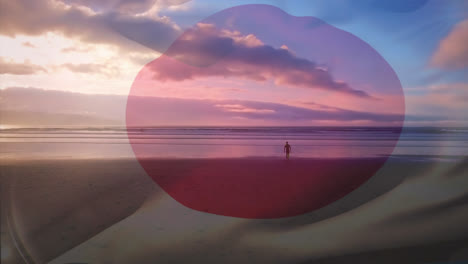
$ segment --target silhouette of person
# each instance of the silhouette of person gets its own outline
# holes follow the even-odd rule
[[[286,159],[289,159],[289,156],[292,148],[291,147],[286,140],[286,143],[284,147],[284,151],[286,154]]]

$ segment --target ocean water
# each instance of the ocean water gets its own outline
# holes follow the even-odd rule
[[[234,157],[282,157],[285,140],[292,146],[292,157],[337,158],[359,158],[385,156],[442,159],[453,159],[468,155],[468,128],[439,128],[417,127],[405,128],[400,132],[399,128],[361,127],[144,127],[128,129],[124,127],[86,127],[52,128],[0,128],[0,159],[63,159],[75,158],[104,159],[140,157],[171,158],[211,158]]]

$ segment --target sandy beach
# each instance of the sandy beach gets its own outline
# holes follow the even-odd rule
[[[148,224],[145,219],[135,226],[135,220],[141,212],[141,206],[145,204],[144,211],[153,210],[158,213],[158,201],[168,200],[188,212],[193,212],[172,199],[145,172],[138,162],[130,159],[110,160],[45,160],[6,162],[1,163],[2,179],[2,243],[10,246],[12,253],[9,260],[20,260],[20,254],[14,250],[16,244],[24,258],[40,263],[46,263],[66,253],[79,245],[86,247],[87,241],[104,236],[118,248],[125,241],[138,244],[141,230]],[[271,234],[278,234],[324,222],[333,219],[374,199],[411,180],[413,175],[422,175],[431,170],[451,172],[452,178],[461,177],[466,161],[439,163],[428,161],[416,161],[406,158],[392,158],[372,177],[348,195],[343,197],[342,192],[327,198],[336,201],[317,210],[294,217],[258,220],[239,219],[245,229],[238,233],[242,237],[250,230],[254,230],[252,234],[262,231]],[[262,175],[261,182],[274,182],[276,177],[284,176],[286,165],[290,173],[297,173],[307,168],[317,168],[331,162],[342,166],[350,162],[355,164],[352,176],[357,177],[363,168],[375,166],[379,159],[319,159],[275,160],[247,158],[243,159],[217,159],[195,160],[188,159],[168,160],[146,160],[155,166],[149,168],[177,177],[176,171],[193,171],[209,168],[215,171],[226,171],[231,173],[220,174],[222,185],[215,186],[219,192],[237,191],[234,176]],[[151,250],[147,248],[140,257],[133,252],[113,263],[129,263],[130,259],[146,256],[148,260],[159,260],[168,261],[190,259],[190,255],[184,255],[184,251],[169,253],[166,257],[151,256]],[[351,254],[350,258],[362,260],[369,256],[374,262],[359,261],[362,263],[375,263],[393,254],[391,250],[381,252],[364,248],[358,250],[369,253]],[[412,250],[396,249],[395,261],[416,260],[429,259],[425,250]],[[304,210],[305,205],[321,206],[315,199],[317,192],[304,192],[301,201],[286,208],[293,210]],[[120,234],[117,242],[105,232],[114,225],[124,225],[128,217],[134,220],[126,228],[131,231],[133,225],[136,232]],[[467,243],[463,238],[461,242],[451,242],[437,250],[431,250],[432,256],[447,256]],[[196,178],[192,178],[185,187],[187,198],[199,191],[210,194],[207,186],[197,185]],[[335,251],[330,259],[313,263],[342,263],[339,257],[350,252]],[[357,186],[331,182],[325,185],[331,188],[342,188],[345,193]],[[420,241],[415,245],[425,248],[437,242],[438,232],[434,232],[434,237],[425,241]],[[81,251],[81,258],[86,260],[100,249],[93,247],[92,252]],[[252,249],[258,260],[265,260],[266,253]],[[184,221],[181,215],[166,215],[176,221]],[[281,191],[292,186],[279,186],[277,197],[281,197]],[[460,232],[447,235],[460,241]],[[212,237],[201,235],[198,240],[212,241]],[[213,207],[222,206],[223,200],[218,200]],[[247,190],[242,198],[252,199]],[[179,181],[159,181],[163,185]],[[228,243],[221,237],[216,237],[220,243]],[[257,191],[259,199],[268,198]],[[103,255],[100,261],[91,263],[106,263]],[[164,237],[150,237],[156,242]],[[404,204],[395,204],[396,208],[404,208]],[[201,253],[210,249],[200,247]],[[230,261],[239,259],[231,255]],[[223,229],[223,225],[219,223],[217,228]],[[223,216],[210,215],[218,219]],[[203,257],[199,255],[199,261],[203,262]],[[193,234],[189,231],[188,236],[193,238]],[[219,261],[224,258],[214,258]]]
[[[155,187],[152,181],[139,169],[139,165],[136,161],[82,160],[36,160],[34,161],[19,161],[1,165],[2,177],[2,196],[3,203],[2,232],[9,227],[18,243],[24,249],[31,259],[40,263],[48,261],[91,237],[135,212]]]

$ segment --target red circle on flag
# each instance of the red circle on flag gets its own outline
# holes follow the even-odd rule
[[[343,197],[361,185],[378,171],[393,151],[400,134],[404,118],[404,98],[401,85],[393,69],[371,46],[355,36],[312,17],[294,17],[275,7],[264,5],[245,5],[231,8],[218,12],[185,31],[163,55],[146,65],[137,75],[128,97],[126,113],[128,136],[136,157],[148,175],[172,197],[183,205],[196,210],[215,214],[247,218],[278,218],[303,214],[325,206]],[[230,120],[251,120],[288,126],[292,123],[306,126],[312,124],[329,124],[330,134],[339,130],[335,127],[343,124],[348,131],[365,128],[367,133],[351,140],[346,136],[334,138],[351,155],[357,147],[369,148],[380,147],[378,157],[320,158],[327,155],[327,149],[312,158],[294,156],[294,149],[301,146],[293,145],[292,159],[263,157],[209,158],[205,155],[185,157],[184,151],[174,154],[167,141],[184,143],[184,135],[161,135],[151,138],[151,127],[184,125],[183,121],[210,125],[218,114]],[[209,82],[225,85],[228,79],[235,85],[241,83],[246,86],[230,88],[248,92],[237,98],[205,99],[214,89],[207,86]],[[278,94],[284,96],[287,102],[283,104],[273,102]],[[271,93],[265,93],[265,87],[271,88]],[[314,102],[305,102],[309,96]],[[149,136],[152,144],[146,144]],[[281,155],[283,146],[279,145]]]

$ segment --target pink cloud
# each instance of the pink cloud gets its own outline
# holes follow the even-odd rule
[[[153,71],[154,80],[163,81],[180,81],[191,80],[202,77],[233,77],[263,82],[270,79],[277,85],[316,89],[340,93],[363,98],[372,98],[369,94],[364,91],[352,88],[345,82],[335,80],[328,70],[317,65],[312,61],[296,56],[285,47],[275,48],[265,44],[254,35],[243,35],[238,31],[220,30],[211,24],[200,23],[184,33],[168,50],[165,54],[147,66]]]
[[[124,13],[135,14],[142,13],[149,10],[155,5],[161,7],[176,6],[191,0],[98,0],[100,1],[92,0],[63,0],[61,1],[70,4],[80,6],[84,6],[92,9],[98,11],[110,11]]]
[[[26,0],[17,0],[15,1],[2,1],[0,11],[0,34],[12,37],[19,35],[32,35],[36,36],[50,32],[58,33],[70,38],[74,38],[92,44],[109,44],[125,51],[143,51],[148,52],[146,48],[142,49],[142,45],[157,51],[163,52],[180,33],[178,26],[165,17],[151,16],[134,16],[131,12],[143,12],[155,4],[155,0],[139,0],[135,1],[125,0],[106,0],[102,1],[80,0],[48,1]],[[89,12],[89,8],[99,10],[98,14]],[[73,5],[67,7],[64,2]],[[184,0],[176,1],[180,3]]]
[[[37,47],[30,42],[28,41],[25,42],[22,42],[22,46],[31,48],[35,48]]]
[[[441,41],[437,50],[433,56],[431,60],[431,64],[437,67],[449,69],[460,69],[468,67],[468,20],[464,20],[455,26],[452,30],[447,37],[446,37]]]
[[[222,109],[223,110],[228,112],[241,113],[275,113],[275,110],[271,109],[257,108],[247,107],[243,105],[239,104],[216,104],[215,106]]]
[[[60,66],[72,72],[78,73],[95,74],[101,74],[110,77],[114,77],[119,75],[120,73],[118,68],[110,65],[108,64],[103,64],[89,63],[77,64],[68,63],[60,65]]]
[[[4,58],[0,57],[0,74],[24,75],[29,75],[36,74],[42,72],[47,72],[47,71],[44,67],[30,63],[29,61],[26,61],[22,63],[18,63],[10,60],[5,60]]]

